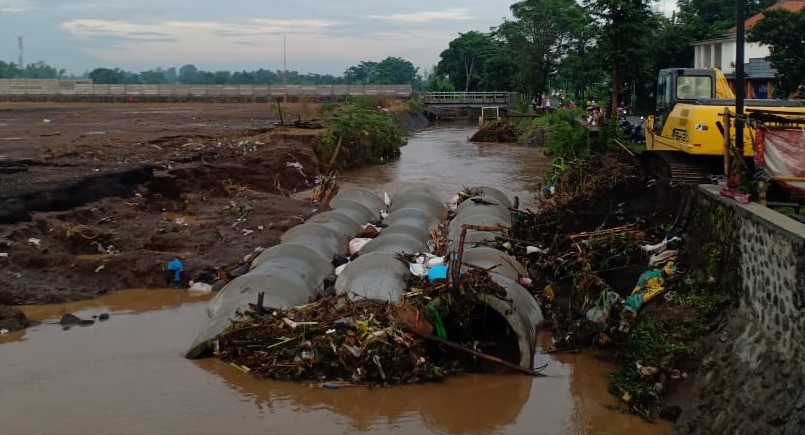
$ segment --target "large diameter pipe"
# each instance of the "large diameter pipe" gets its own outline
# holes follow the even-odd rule
[[[210,321],[195,339],[186,354],[189,359],[203,356],[209,348],[209,342],[229,327],[239,311],[246,311],[251,303],[255,303],[259,293],[264,293],[263,305],[271,308],[286,309],[305,304],[320,295],[324,280],[334,275],[332,260],[334,255],[346,253],[347,243],[360,229],[363,224],[378,217],[385,204],[367,189],[358,188],[341,191],[331,203],[332,210],[315,215],[305,223],[288,230],[280,237],[281,243],[264,251],[253,260],[250,271],[228,283],[213,299],[208,310]]]

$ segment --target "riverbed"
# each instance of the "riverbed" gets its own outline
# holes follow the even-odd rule
[[[606,392],[606,374],[612,366],[589,355],[537,355],[536,364],[548,363],[544,377],[467,375],[450,378],[445,383],[372,389],[354,388],[327,390],[294,384],[259,380],[217,360],[189,361],[181,356],[206,321],[207,297],[172,289],[119,291],[94,300],[57,305],[22,307],[28,316],[43,323],[37,326],[0,337],[0,414],[2,433],[17,434],[156,434],[275,433],[310,434],[368,432],[377,433],[442,433],[617,434],[624,433],[661,434],[671,432],[669,423],[650,424],[641,419],[611,409],[617,400]],[[505,188],[528,204],[533,203],[533,192],[543,181],[550,161],[537,149],[501,144],[471,144],[465,139],[473,133],[473,128],[453,127],[426,130],[413,134],[398,161],[343,174],[342,185],[361,185],[391,192],[408,182],[426,182],[447,198],[462,187],[482,184]],[[67,311],[85,318],[111,312],[109,320],[67,330],[55,323]]]

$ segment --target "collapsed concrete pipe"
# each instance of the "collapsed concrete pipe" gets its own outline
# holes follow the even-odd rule
[[[495,240],[501,233],[492,231],[466,230],[462,258],[462,262],[490,270],[490,278],[507,292],[505,298],[484,294],[476,296],[478,304],[483,304],[490,308],[503,318],[516,335],[519,352],[519,365],[530,370],[533,366],[533,358],[536,347],[536,331],[543,322],[543,316],[540,308],[533,296],[522,286],[518,283],[519,278],[527,275],[526,269],[512,257],[505,253],[489,247],[474,247],[478,243]],[[464,225],[493,226],[511,227],[510,199],[498,189],[482,186],[471,190],[483,192],[477,201],[465,200],[456,210],[456,214],[448,228],[449,237],[453,243],[453,255],[457,255],[461,235]]]
[[[460,241],[460,237],[463,225],[494,226],[510,227],[511,223],[510,219],[504,219],[498,216],[496,212],[490,212],[482,215],[464,216],[457,215],[451,223],[448,229],[448,237],[456,246]],[[487,231],[467,230],[465,238],[465,244],[472,246],[472,245],[486,241],[494,241],[496,237],[500,236],[500,233]]]
[[[517,343],[520,357],[519,365],[530,370],[533,366],[533,359],[536,349],[537,330],[543,323],[543,315],[539,306],[532,295],[517,282],[501,274],[490,274],[491,279],[506,291],[505,299],[494,295],[482,294],[477,296],[477,301],[484,304],[502,316],[517,337]]]
[[[210,341],[229,327],[237,312],[247,310],[250,303],[255,303],[259,293],[264,292],[263,306],[286,309],[305,304],[318,295],[322,288],[324,280],[334,275],[333,255],[345,253],[348,241],[357,234],[363,224],[378,217],[385,204],[372,192],[362,188],[346,189],[337,195],[331,203],[332,210],[315,215],[305,223],[288,230],[280,238],[281,244],[268,249],[254,259],[249,272],[229,282],[213,299],[208,310],[210,321],[196,338],[186,353],[186,358],[200,358],[210,350]]]
[[[426,243],[413,236],[406,234],[383,234],[368,242],[360,251],[361,256],[374,252],[381,253],[395,254],[400,253],[412,253],[421,252],[427,249]]]
[[[369,242],[359,251],[360,255],[356,260],[348,264],[336,280],[335,289],[338,294],[346,294],[353,299],[364,298],[395,302],[399,300],[406,290],[406,282],[410,275],[409,267],[397,257],[397,253],[407,253],[424,252],[427,248],[427,242],[430,238],[429,226],[440,221],[446,216],[446,208],[436,195],[430,193],[425,189],[410,188],[396,193],[391,200],[390,214],[383,220],[387,227],[383,229],[377,237]]]
[[[336,294],[345,294],[351,299],[369,299],[395,302],[400,300],[406,291],[407,287],[406,281],[411,276],[408,266],[397,258],[397,254],[384,252],[375,252],[361,255],[341,272],[335,283]]]
[[[505,252],[485,246],[470,248],[465,248],[462,257],[462,261],[467,264],[486,270],[492,273],[503,275],[513,280],[517,281],[522,277],[527,276],[528,272],[522,264]]]
[[[495,197],[486,195],[482,196],[471,197],[460,204],[455,211],[456,216],[468,216],[492,214],[498,216],[502,219],[506,220],[511,218],[511,212],[507,205]]]
[[[377,215],[381,210],[385,210],[388,208],[383,200],[380,199],[375,192],[369,189],[360,187],[356,187],[340,191],[330,202],[330,208],[335,210],[340,209],[349,209],[348,204],[343,203],[342,201],[347,200],[354,201],[362,204],[374,212],[372,214]]]
[[[335,211],[330,211],[319,213],[306,221],[308,223],[315,223],[327,225],[337,230],[342,234],[346,235],[357,234],[367,222],[359,222],[360,216],[355,216],[344,213],[344,209],[340,209]]]
[[[346,244],[364,222],[377,219],[386,204],[370,191],[360,188],[343,190],[331,203],[333,210],[312,217],[305,223],[289,230],[281,236],[281,244],[266,250],[255,258],[248,273],[230,282],[212,301],[209,310],[211,319],[185,355],[189,358],[201,357],[209,348],[209,342],[228,327],[238,310],[243,310],[256,301],[258,293],[265,292],[264,306],[283,309],[305,304],[319,292],[323,281],[333,275],[332,255],[346,252]],[[395,194],[386,221],[387,226],[376,239],[365,245],[360,256],[348,264],[335,283],[336,292],[357,300],[362,298],[396,302],[404,295],[410,273],[409,267],[398,259],[397,253],[423,251],[429,238],[429,226],[446,218],[446,209],[435,194],[424,189],[409,189]],[[465,253],[467,263],[487,267],[499,264],[489,276],[507,292],[504,298],[488,295],[477,296],[477,304],[493,309],[515,334],[521,366],[531,368],[535,347],[536,327],[542,323],[542,315],[532,296],[517,281],[524,268],[504,253],[493,253],[494,249],[472,248]],[[468,205],[454,219],[449,230],[454,241],[458,240],[461,225],[468,223],[484,225],[511,225],[500,208],[481,212]],[[508,199],[497,189],[485,188],[484,195],[494,197],[508,211]]]
[[[489,186],[479,186],[469,189],[472,191],[477,193],[477,196],[482,197],[487,196],[495,198],[501,205],[507,208],[512,206],[511,200],[507,194],[500,190]]]

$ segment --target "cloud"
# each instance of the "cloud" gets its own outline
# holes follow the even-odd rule
[[[12,13],[16,13],[23,12],[31,8],[31,0],[0,0],[0,12]]]
[[[468,14],[467,9],[449,9],[451,10],[439,11],[423,11],[407,14],[373,15],[369,16],[369,18],[388,20],[406,23],[422,23],[434,21],[461,21],[470,20],[474,18]]]
[[[284,33],[295,34],[319,34],[329,27],[340,23],[324,20],[278,20],[254,19],[245,23],[235,23],[208,21],[170,21],[155,23],[138,23],[119,20],[105,20],[79,19],[63,23],[61,27],[75,36],[86,38],[109,36],[125,39],[136,40],[149,40],[156,36],[180,40],[205,39],[211,37],[234,37],[266,35],[276,35]]]

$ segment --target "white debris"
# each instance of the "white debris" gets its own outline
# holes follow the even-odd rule
[[[97,273],[105,269],[105,264],[101,264],[95,269],[95,273]]]
[[[202,282],[191,282],[191,284],[187,291],[202,293],[208,293],[212,292],[212,286],[213,285]]]
[[[41,245],[41,240],[37,238],[33,238],[33,237],[28,239],[28,243],[36,247],[40,247]]]
[[[424,264],[418,263],[409,263],[409,269],[412,275],[413,275],[417,277],[424,277],[428,275],[428,271]]]
[[[546,254],[549,252],[545,249],[544,249],[534,246],[527,246],[526,249],[526,254],[536,254],[534,253],[542,254]]]
[[[391,205],[391,201],[389,196],[387,192],[384,192],[384,201],[386,206],[388,207]]]
[[[335,275],[338,276],[340,275],[349,263],[345,263],[335,268]]]
[[[4,252],[0,252],[0,258],[7,258],[9,257],[9,253]]]
[[[679,236],[675,236],[667,240],[667,238],[660,242],[656,244],[652,245],[641,245],[640,247],[644,252],[648,253],[652,253],[657,251],[664,250],[668,243],[680,241],[682,240]]]
[[[0,329],[0,335],[5,335],[9,333],[10,331],[8,329],[4,328],[2,329]]]
[[[359,252],[367,243],[374,239],[368,238],[353,238],[349,243],[349,255],[353,255]]]
[[[435,266],[437,265],[444,264],[445,260],[445,258],[443,257],[435,256],[431,254],[428,254],[428,258],[425,262],[426,267],[430,268]]]
[[[666,250],[657,254],[651,255],[649,261],[649,267],[656,267],[663,263],[670,261],[675,259],[678,253],[678,250]]]

